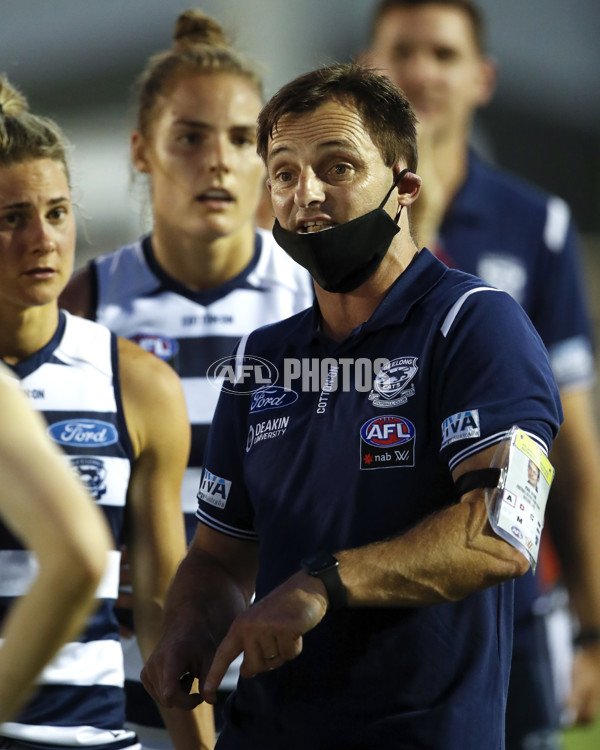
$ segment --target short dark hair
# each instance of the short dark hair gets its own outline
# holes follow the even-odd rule
[[[486,39],[485,25],[482,13],[472,0],[380,0],[376,6],[372,18],[370,40],[374,39],[380,22],[388,12],[397,9],[411,8],[429,5],[443,5],[462,10],[469,18],[473,32],[475,42],[480,53],[484,54],[487,46]]]
[[[257,141],[257,152],[266,163],[269,139],[276,130],[280,119],[289,114],[299,115],[313,111],[329,101],[336,101],[355,108],[372,140],[379,150],[386,166],[393,166],[398,160],[404,160],[410,171],[415,172],[417,167],[416,117],[408,101],[400,89],[387,78],[369,67],[353,63],[339,64],[327,66],[297,77],[278,91],[263,108],[258,118]]]

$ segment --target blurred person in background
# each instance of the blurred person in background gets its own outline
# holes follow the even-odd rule
[[[411,211],[421,245],[428,246],[450,265],[475,274],[510,293],[526,310],[548,349],[563,403],[564,421],[552,452],[557,477],[548,507],[548,527],[559,558],[578,628],[570,694],[566,699],[568,712],[576,722],[592,722],[600,705],[600,451],[593,399],[594,366],[591,326],[580,276],[578,240],[567,204],[486,163],[468,146],[474,114],[492,98],[496,70],[485,49],[484,24],[480,11],[471,0],[382,0],[375,7],[369,48],[365,57],[404,90],[419,118],[419,173],[423,179],[422,195]],[[554,692],[544,621],[538,612],[540,590],[531,572],[515,584],[515,637],[507,717],[507,749],[558,747],[559,702]]]
[[[43,420],[31,408],[9,371],[0,365],[0,475],[3,481],[0,496],[0,560],[0,605],[3,619],[0,637],[0,723],[12,719],[34,690],[34,681],[63,644],[77,637],[95,603],[95,593],[105,569],[109,547],[109,532],[105,520],[89,498],[55,445],[47,437]],[[24,594],[11,606],[7,606],[16,585],[23,588]],[[8,549],[6,539],[14,540]]]
[[[256,151],[256,120],[263,101],[261,81],[254,67],[229,45],[219,24],[199,11],[187,10],[176,21],[173,48],[151,58],[139,82],[137,125],[130,140],[134,169],[150,178],[153,225],[151,234],[94,260],[75,275],[60,301],[66,309],[104,324],[171,364],[182,380],[192,431],[192,447],[181,495],[189,542],[196,530],[196,496],[201,476],[206,438],[219,392],[208,379],[210,364],[231,354],[240,338],[257,327],[285,318],[312,305],[313,289],[310,276],[277,246],[270,232],[258,227],[257,210],[265,189],[266,171]],[[148,749],[170,746],[159,714],[138,678],[142,665],[134,638],[125,638],[128,719]],[[234,665],[222,686],[215,716],[220,724],[220,706],[237,681],[238,669]]]
[[[191,438],[180,381],[168,366],[102,326],[59,310],[58,297],[72,274],[75,249],[75,225],[64,138],[56,123],[28,112],[26,99],[3,77],[0,81],[0,357],[21,380],[23,388],[48,423],[48,433],[64,450],[88,491],[107,518],[112,535],[107,575],[97,592],[97,608],[79,639],[72,641],[45,675],[34,697],[13,721],[0,725],[0,737],[6,748],[36,747],[139,748],[136,734],[124,727],[125,707],[123,657],[114,609],[118,588],[120,555],[117,547],[125,534],[131,564],[135,620],[142,651],[147,656],[160,632],[164,594],[185,549],[185,539],[178,498]],[[195,750],[215,744],[211,709],[206,707],[192,713],[163,712],[177,748]],[[21,594],[25,570],[17,570],[19,586],[8,589],[8,599]],[[2,538],[4,550],[15,548],[11,537]]]

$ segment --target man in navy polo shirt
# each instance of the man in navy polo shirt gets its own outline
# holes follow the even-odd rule
[[[592,336],[579,269],[578,243],[568,205],[484,161],[468,146],[475,109],[486,104],[494,91],[495,67],[486,53],[484,19],[472,0],[380,0],[374,8],[369,59],[405,92],[419,119],[419,170],[425,184],[411,219],[421,242],[451,266],[475,274],[511,295],[523,306],[548,349],[555,378],[560,389],[565,419],[551,456],[559,477],[552,490],[548,523],[564,574],[571,605],[581,628],[568,705],[576,721],[591,722],[600,705],[600,538],[600,444],[594,417]],[[507,746],[515,750],[534,744],[550,749],[560,746],[558,704],[553,689],[537,581],[530,573],[515,584],[515,634],[507,716]]]
[[[312,273],[317,294],[313,309],[256,331],[241,342],[224,383],[211,432],[199,494],[198,531],[171,589],[162,640],[141,675],[148,690],[162,704],[189,709],[204,699],[211,702],[230,661],[244,652],[239,685],[226,707],[226,723],[217,748],[265,748],[482,750],[504,748],[504,715],[512,639],[512,581],[530,566],[511,531],[507,542],[492,530],[485,499],[494,504],[497,479],[471,482],[501,458],[513,427],[519,427],[542,454],[548,451],[559,426],[561,410],[546,351],[526,316],[509,295],[482,284],[479,279],[448,268],[426,250],[416,251],[405,211],[419,195],[414,114],[402,93],[385,78],[361,66],[335,65],[302,76],[278,91],[259,116],[258,149],[267,165],[279,244]],[[188,693],[192,676],[200,679],[200,693]]]

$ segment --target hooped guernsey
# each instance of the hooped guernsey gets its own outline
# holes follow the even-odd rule
[[[338,344],[320,332],[318,306],[283,322],[257,330],[238,349],[238,362],[268,361],[284,379],[249,393],[243,378],[221,394],[208,444],[197,514],[202,522],[226,535],[259,543],[258,599],[300,569],[301,560],[310,553],[354,548],[397,535],[456,500],[450,472],[465,458],[503,440],[516,424],[548,451],[563,416],[546,349],[522,310],[507,293],[483,285],[480,279],[449,268],[423,249],[397,280],[371,317]],[[219,748],[407,748],[426,747],[432,750],[501,750],[504,746],[504,715],[512,643],[513,583],[509,582],[473,594],[460,601],[417,608],[349,608],[330,613],[305,637],[302,655],[280,668],[240,682],[228,705],[228,722],[219,741]],[[380,362],[367,377],[368,363]]]
[[[207,373],[212,363],[230,354],[243,335],[255,328],[290,316],[311,306],[314,297],[312,281],[306,271],[295,263],[274,241],[270,232],[256,228],[254,254],[249,264],[234,278],[215,289],[194,291],[170,276],[155,259],[151,235],[93,259],[89,266],[95,281],[91,316],[119,335],[131,340],[170,364],[179,376],[184,390],[192,435],[192,443],[181,491],[181,497],[188,541],[192,539],[197,526],[195,497],[201,477],[206,439],[220,391],[208,381]],[[126,639],[124,643],[127,699],[127,717],[144,740],[143,727],[159,728],[164,726],[158,710],[141,684],[139,676],[143,663],[134,639]],[[224,690],[233,688],[237,680],[237,669],[233,666],[221,686]]]
[[[123,657],[114,607],[118,592],[120,560],[119,543],[122,532],[133,451],[121,400],[116,337],[107,328],[61,311],[56,333],[45,347],[11,368],[21,379],[21,384],[33,407],[40,411],[48,424],[48,434],[63,451],[84,484],[91,498],[103,511],[112,533],[114,548],[109,554],[107,570],[96,593],[98,605],[79,637],[64,646],[41,674],[34,697],[14,720],[0,725],[0,740],[8,738],[24,746],[53,748],[82,747],[106,750],[140,747],[135,734],[124,728],[125,708]],[[0,618],[5,616],[15,597],[25,595],[35,576],[36,559],[4,525],[0,523]],[[32,523],[43,523],[43,519],[32,517]]]

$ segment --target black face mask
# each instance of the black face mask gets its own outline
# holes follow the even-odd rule
[[[276,241],[295,261],[307,269],[318,284],[327,292],[346,293],[355,290],[373,275],[381,263],[394,237],[400,230],[397,224],[402,208],[401,206],[393,220],[383,208],[395,187],[409,170],[405,169],[398,174],[379,207],[355,219],[327,230],[312,233],[300,234],[283,229],[276,219],[273,229],[273,234]]]

